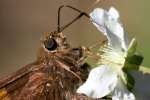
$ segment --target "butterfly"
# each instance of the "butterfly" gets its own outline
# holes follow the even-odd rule
[[[63,5],[59,7],[58,12],[58,26],[56,31],[52,32],[45,32],[41,39],[41,46],[40,46],[38,55],[36,61],[23,67],[19,70],[5,77],[0,79],[0,100],[64,100],[68,99],[69,100],[75,97],[77,99],[75,100],[80,100],[78,99],[77,98],[79,96],[74,96],[75,91],[80,84],[85,81],[88,75],[88,64],[83,61],[83,63],[81,60],[84,56],[84,50],[82,47],[74,48],[67,42],[67,38],[66,37],[62,32],[62,31],[76,21],[83,16],[85,16],[89,18],[89,15],[84,12],[80,11],[80,10],[68,5]],[[66,25],[61,27],[60,24],[60,13],[62,8],[64,8],[65,7],[70,8],[80,13],[80,14],[69,23]],[[88,97],[84,96],[82,97],[86,100],[88,100]],[[80,99],[82,96],[79,95]]]

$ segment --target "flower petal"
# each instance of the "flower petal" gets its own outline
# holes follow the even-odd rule
[[[88,78],[84,84],[80,86],[77,90],[77,93],[81,93],[93,98],[100,98],[105,96],[112,92],[117,84],[117,73],[115,72],[109,67],[102,65],[99,67],[97,67],[91,70],[91,71]]]
[[[119,78],[118,82],[117,87],[116,86],[112,94],[112,100],[136,100],[134,94],[129,91],[128,90],[125,86]]]
[[[120,16],[117,10],[113,7],[112,6],[109,10],[109,12],[108,12],[110,16],[114,19],[118,20],[118,19]]]
[[[90,16],[93,23],[98,29],[100,31],[106,35],[108,39],[109,43],[110,44],[111,44],[114,49],[119,50],[123,50],[121,49],[127,50],[128,45],[128,41],[127,34],[125,33],[123,28],[120,22],[119,21],[119,14],[117,10],[115,8],[111,7],[109,11],[105,11],[104,9],[98,8],[94,9],[94,11],[90,13]]]
[[[98,29],[100,31],[103,33],[105,34],[103,35],[108,35],[106,34],[106,30],[104,26],[105,17],[104,17],[106,12],[104,11],[106,10],[99,8],[98,8],[94,9],[94,10],[91,14],[90,12],[91,19],[93,23]]]

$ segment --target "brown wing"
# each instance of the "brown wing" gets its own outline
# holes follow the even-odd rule
[[[22,68],[16,72],[12,74],[0,79],[0,100],[10,100],[10,95],[12,95],[12,96],[20,92],[22,87],[25,85],[29,78],[30,73],[34,70],[34,67],[35,69],[38,63],[36,62],[37,63],[33,63],[26,66]]]
[[[1,79],[0,84],[0,100],[63,100],[67,99],[66,96],[66,91],[74,92],[74,91],[77,87],[79,81],[78,78],[64,68],[62,68],[62,66],[66,66],[66,67],[68,66],[60,61],[54,60],[52,60],[47,63],[43,63],[39,65],[37,64],[29,65],[21,69],[14,74],[3,79]]]
[[[84,71],[85,73],[80,72],[80,67],[77,67],[73,62],[75,61],[72,61],[75,58],[67,55],[69,54],[65,54],[58,57],[57,58],[55,54],[55,57],[50,59],[46,59],[43,61],[28,65],[18,71],[12,75],[0,80],[0,100],[81,100],[79,99],[70,99],[67,95],[68,91],[71,93],[75,93],[75,92],[77,88],[80,84],[80,76],[82,81],[83,81],[82,74],[84,77],[86,73],[87,75],[87,71]],[[71,60],[66,61],[64,57],[67,57]],[[72,60],[68,57],[70,57],[73,58]],[[88,100],[86,99],[81,99],[84,100]]]
[[[49,77],[47,71],[48,66],[43,63],[35,63],[26,66],[22,68],[18,71],[13,74],[3,78],[0,81],[0,100],[48,100],[50,99],[45,99],[43,98],[47,98],[45,93],[43,92],[45,91],[44,89],[46,85],[46,82],[51,81],[50,75]]]

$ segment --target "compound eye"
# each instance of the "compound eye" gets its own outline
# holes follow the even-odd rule
[[[52,51],[56,49],[58,45],[57,44],[57,43],[54,39],[50,38],[48,40],[44,41],[45,48],[46,48],[50,51]]]

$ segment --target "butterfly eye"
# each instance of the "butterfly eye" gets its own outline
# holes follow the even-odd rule
[[[57,47],[58,46],[56,41],[54,39],[50,38],[44,42],[45,48],[46,48],[50,51],[55,50]]]

